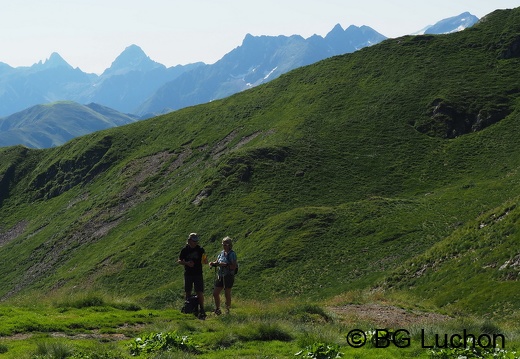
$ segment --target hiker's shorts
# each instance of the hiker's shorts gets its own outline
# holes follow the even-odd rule
[[[230,274],[222,277],[218,277],[215,282],[215,287],[222,288],[232,288],[234,283],[234,275]]]
[[[203,276],[201,275],[194,275],[186,274],[184,275],[185,283],[185,292],[190,293],[192,293],[191,292],[193,288],[196,293],[202,292],[204,291],[204,287]]]

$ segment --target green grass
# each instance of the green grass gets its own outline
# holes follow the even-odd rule
[[[302,350],[312,351],[321,345],[335,347],[347,357],[374,358],[430,357],[431,345],[435,340],[435,335],[460,334],[465,331],[477,337],[486,334],[504,335],[506,351],[513,352],[520,344],[520,334],[517,327],[507,328],[490,321],[466,316],[441,322],[411,323],[399,328],[383,328],[377,317],[361,322],[335,314],[331,309],[312,302],[296,303],[288,300],[274,302],[238,301],[230,315],[215,316],[211,314],[204,322],[191,315],[182,314],[176,309],[126,311],[114,308],[111,304],[78,308],[63,307],[63,303],[47,303],[41,302],[37,305],[21,304],[0,307],[0,322],[2,358],[129,358],[133,357],[160,358],[184,357],[189,358],[217,358],[222,356],[246,358],[274,358],[293,357]],[[358,348],[347,343],[347,336],[354,328],[368,333],[374,330],[402,330],[403,338],[399,345],[383,342],[369,342]],[[21,327],[13,324],[30,322],[32,326],[20,331]],[[364,293],[371,303],[378,302],[377,297]],[[104,303],[109,303],[110,299],[100,297]]]

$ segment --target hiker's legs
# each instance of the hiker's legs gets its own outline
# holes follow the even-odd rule
[[[204,296],[203,292],[197,292],[198,301],[201,311],[204,312]]]
[[[213,295],[215,303],[216,311],[220,309],[220,294],[223,288],[222,287],[218,287],[216,286],[213,292]]]
[[[234,275],[228,275],[224,277],[225,299],[226,297],[226,310],[228,314],[231,306],[231,290],[234,284]]]
[[[187,275],[185,273],[184,277],[184,281],[185,297],[186,301],[190,296],[191,298],[192,288],[194,284],[194,280],[193,276]]]
[[[205,312],[204,307],[204,284],[202,275],[198,276],[196,276],[194,282],[194,287],[195,291],[197,294],[200,310],[203,314]]]
[[[226,307],[226,311],[227,309],[228,313],[231,306],[231,288],[225,288]]]

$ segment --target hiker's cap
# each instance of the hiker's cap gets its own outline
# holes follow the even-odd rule
[[[188,239],[189,240],[193,240],[194,242],[198,242],[199,240],[198,234],[196,233],[190,233]]]

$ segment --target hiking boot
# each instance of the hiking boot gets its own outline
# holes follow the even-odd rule
[[[221,308],[216,308],[218,309],[215,309],[214,313],[217,315],[221,315],[222,313],[220,309]]]
[[[207,316],[205,312],[203,311],[199,313],[198,318],[198,319],[203,320],[205,320]]]
[[[225,310],[227,315],[231,314],[230,313],[230,307],[226,307],[226,309]]]

